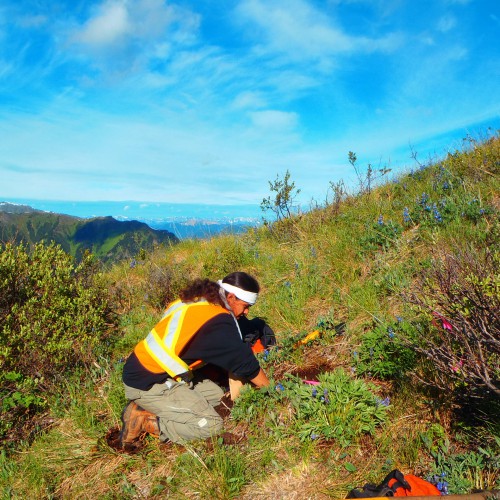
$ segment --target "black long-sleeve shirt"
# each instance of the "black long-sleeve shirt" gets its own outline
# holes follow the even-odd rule
[[[198,360],[214,365],[241,378],[251,380],[259,374],[260,366],[249,345],[243,342],[232,315],[220,314],[207,321],[193,337],[180,354],[180,358],[188,365]],[[170,376],[166,373],[153,373],[144,368],[133,351],[126,361],[123,372],[123,382],[128,386],[141,390],[149,390],[155,383],[164,383]]]

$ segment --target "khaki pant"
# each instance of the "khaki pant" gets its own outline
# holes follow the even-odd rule
[[[169,379],[165,384],[156,384],[148,391],[142,391],[125,385],[125,395],[127,399],[133,400],[141,407],[159,417],[160,441],[170,440],[176,443],[182,443],[192,440],[209,438],[221,432],[223,421],[214,409],[219,403],[224,393],[218,385],[207,379],[192,385]]]

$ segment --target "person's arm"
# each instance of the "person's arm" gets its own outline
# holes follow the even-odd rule
[[[244,380],[240,379],[234,376],[231,372],[229,375],[229,382],[230,396],[233,401],[239,396],[242,386],[243,388]],[[255,377],[249,380],[257,387],[264,387],[269,385],[269,380],[267,376],[261,367],[259,371]]]
[[[254,385],[260,388],[261,387],[265,387],[269,385],[269,380],[267,376],[263,370],[262,371],[262,367],[257,375],[257,376],[250,380]]]

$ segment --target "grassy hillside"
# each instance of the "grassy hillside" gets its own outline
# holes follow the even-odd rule
[[[32,245],[41,241],[48,243],[54,242],[79,261],[87,250],[104,262],[115,262],[122,259],[135,257],[141,250],[152,250],[155,245],[175,243],[179,240],[169,231],[152,229],[145,224],[137,221],[118,221],[111,217],[102,217],[90,219],[83,219],[66,215],[50,213],[31,209],[26,207],[2,203],[0,207],[0,242],[12,241]]]
[[[149,253],[134,267],[122,262],[102,276],[118,325],[107,349],[75,374],[68,370],[58,392],[46,397],[43,415],[38,416],[39,431],[26,436],[23,442],[7,443],[0,459],[0,483],[6,498],[344,498],[351,487],[379,481],[393,468],[446,480],[451,494],[500,487],[500,394],[500,353],[499,198],[500,142],[498,136],[481,143],[464,141],[464,148],[435,163],[421,166],[374,189],[361,182],[362,192],[347,195],[339,183],[333,185],[333,198],[324,206],[239,235],[226,235],[203,241],[187,241]],[[124,358],[158,320],[162,309],[192,277],[208,277],[215,280],[234,270],[244,270],[256,276],[262,286],[262,295],[250,315],[264,316],[276,332],[279,348],[259,356],[273,382],[269,390],[246,390],[234,406],[225,408],[226,427],[238,438],[236,444],[226,446],[218,439],[186,445],[161,445],[148,437],[135,455],[110,448],[106,436],[117,428],[124,399],[120,378]],[[309,342],[299,342],[314,330],[319,335]],[[309,386],[303,380],[318,380],[321,386]]]

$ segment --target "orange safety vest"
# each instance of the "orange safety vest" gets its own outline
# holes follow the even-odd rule
[[[204,324],[214,317],[220,314],[231,314],[221,306],[212,304],[203,299],[197,302],[184,303],[178,300],[169,305],[160,321],[150,332],[146,338],[135,347],[134,352],[142,365],[152,373],[160,373],[165,372],[174,379],[185,373],[190,371],[196,366],[202,363],[200,359],[189,366],[179,357],[184,348]]]

